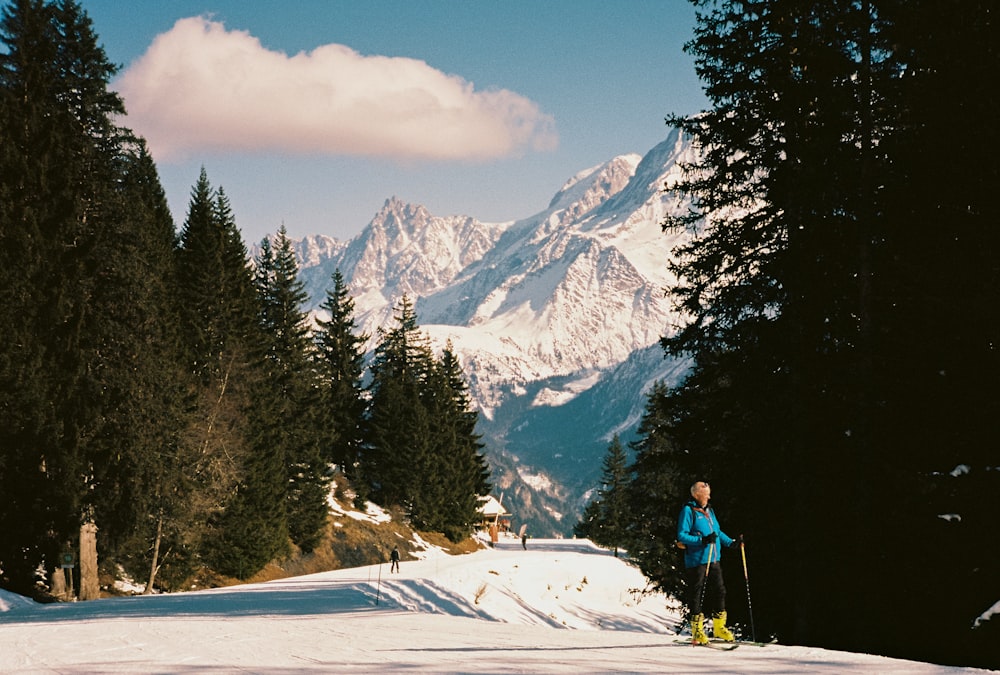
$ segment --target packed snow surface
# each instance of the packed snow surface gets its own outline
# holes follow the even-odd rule
[[[87,602],[40,605],[0,590],[0,673],[89,673],[411,673],[778,673],[972,673],[988,671],[947,667],[868,655],[780,645],[746,646],[727,652],[682,644],[674,631],[678,617],[661,594],[642,594],[646,582],[637,570],[583,540],[529,540],[524,551],[520,539],[502,539],[497,547],[462,556],[449,556],[431,548],[420,560],[402,561],[400,573],[390,574],[388,564],[341,570],[265,583],[176,594],[129,597]]]

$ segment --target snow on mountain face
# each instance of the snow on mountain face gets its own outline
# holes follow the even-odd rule
[[[663,175],[674,168],[671,162],[653,178],[634,155],[619,158],[577,175],[557,194],[547,210],[508,227],[493,249],[448,287],[421,298],[416,307],[424,325],[467,326],[476,332],[451,335],[457,351],[482,363],[489,360],[469,338],[488,336],[514,347],[521,360],[492,360],[488,383],[480,377],[476,396],[486,411],[499,403],[497,387],[540,377],[564,376],[592,369],[605,369],[623,361],[634,351],[655,343],[671,328],[671,308],[662,291],[670,281],[665,266],[677,238],[662,234],[660,224],[673,203],[662,191]],[[673,161],[678,156],[659,147],[649,154]],[[522,360],[531,364],[530,372],[519,371]],[[665,143],[670,149],[679,144],[674,137]]]
[[[635,153],[618,157],[603,165],[580,172],[566,183],[554,197],[548,208],[548,212],[559,214],[559,222],[567,224],[589,212],[612,196],[620,192],[631,181],[641,157]]]
[[[515,223],[484,223],[467,216],[434,217],[424,207],[389,198],[364,231],[345,245],[318,235],[297,243],[302,273],[314,310],[323,301],[334,270],[339,268],[351,287],[360,330],[375,337],[377,327],[391,323],[392,309],[404,293],[414,300],[419,324],[439,346],[450,338],[470,380],[470,392],[481,410],[485,435],[503,447],[520,472],[578,488],[549,490],[561,500],[577,500],[596,478],[612,430],[624,430],[637,421],[635,405],[651,382],[639,372],[620,385],[621,400],[604,400],[586,426],[592,433],[589,440],[559,430],[574,423],[558,413],[568,403],[600,388],[603,380],[638,352],[648,353],[676,322],[663,290],[671,281],[666,268],[671,250],[687,235],[662,233],[660,225],[666,215],[688,207],[662,191],[665,184],[676,179],[679,162],[690,158],[691,147],[675,132],[643,157],[627,154],[577,174],[562,187],[544,211]],[[549,443],[548,451],[526,450],[530,442],[511,443],[527,425],[546,426],[546,415],[556,427],[538,435]],[[552,503],[544,508],[552,514],[574,511],[576,504]],[[560,446],[559,437],[573,437],[572,445]],[[663,372],[679,377],[677,369],[668,366]],[[532,467],[520,466],[530,454]],[[563,534],[573,523],[561,523]]]
[[[505,229],[505,225],[487,224],[465,216],[436,217],[430,214],[423,206],[407,204],[394,197],[388,200],[362,233],[333,254],[324,257],[318,264],[301,266],[302,276],[310,293],[312,308],[319,307],[326,295],[313,292],[316,287],[329,288],[331,275],[338,267],[348,282],[356,303],[357,318],[367,334],[375,335],[374,327],[389,322],[394,304],[405,294],[415,301],[448,286],[467,266],[482,258]]]

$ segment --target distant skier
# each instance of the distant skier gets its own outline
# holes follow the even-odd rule
[[[391,552],[390,557],[390,573],[394,572],[399,573],[399,568],[400,554],[398,550],[398,546],[394,546]]]
[[[722,546],[731,547],[736,541],[723,532],[708,502],[711,496],[709,483],[698,481],[691,486],[692,499],[685,504],[678,519],[677,544],[685,549],[685,563],[688,586],[688,605],[691,615],[692,643],[704,644],[709,642],[703,623],[702,599],[705,598],[713,609],[713,631],[716,638],[731,642],[736,638],[726,626],[725,596],[726,592],[720,564]]]
[[[526,546],[527,536],[526,532],[527,524],[523,524],[520,529],[520,534],[522,546],[523,549],[526,550]]]

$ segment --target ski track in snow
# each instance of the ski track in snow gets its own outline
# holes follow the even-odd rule
[[[773,645],[763,648],[744,646],[728,653],[677,643],[673,629],[679,618],[662,594],[640,594],[646,583],[640,572],[584,540],[529,540],[526,552],[518,539],[502,539],[496,548],[454,557],[429,548],[421,560],[402,561],[400,574],[388,574],[388,564],[340,570],[258,584],[173,594],[108,599],[94,602],[39,605],[0,590],[0,673],[76,675],[98,673],[247,673],[292,674],[397,672],[416,673],[885,673],[928,674],[989,672],[812,648]]]

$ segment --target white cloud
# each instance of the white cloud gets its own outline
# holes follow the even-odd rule
[[[224,25],[201,16],[178,20],[171,30],[157,37],[143,56],[127,69],[114,85],[124,97],[129,114],[127,125],[146,138],[155,157],[161,161],[179,160],[205,151],[260,151],[377,156],[398,159],[485,160],[529,150],[550,150],[557,142],[554,120],[529,99],[508,90],[476,91],[473,84],[457,76],[445,74],[416,59],[362,55],[343,45],[331,44],[291,56],[264,48],[258,39],[244,31],[227,31]]]

